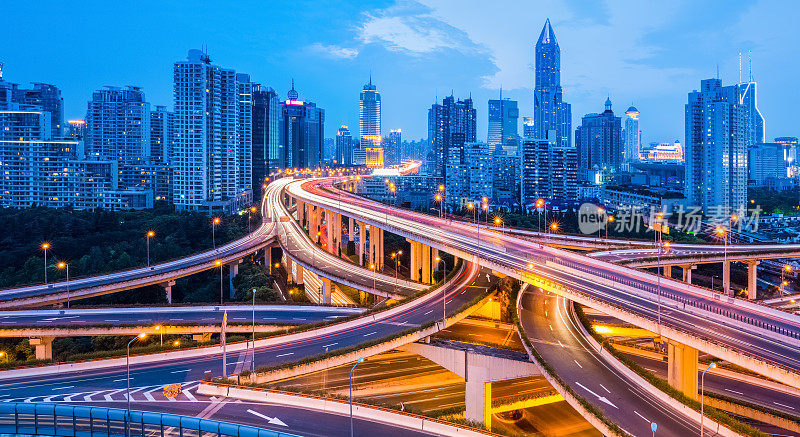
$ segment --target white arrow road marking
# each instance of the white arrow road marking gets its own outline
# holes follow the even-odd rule
[[[645,421],[645,422],[650,423],[652,423],[648,419],[636,411],[634,409],[634,413]]]
[[[576,384],[588,392],[597,397],[600,401],[612,406],[618,409],[618,407],[611,402],[606,398],[597,394],[580,383],[576,381]]]
[[[278,418],[277,417],[271,418],[270,417],[263,414],[257,412],[251,409],[249,409],[246,411],[260,418],[267,420],[268,423],[271,424],[283,426],[288,426]]]

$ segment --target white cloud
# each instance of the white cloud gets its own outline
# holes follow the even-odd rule
[[[484,52],[484,48],[480,47],[470,40],[462,30],[449,25],[431,14],[429,9],[413,2],[403,1],[394,6],[387,8],[376,14],[366,14],[366,19],[359,32],[359,38],[363,44],[376,43],[385,45],[387,49],[416,55],[426,54],[444,49],[452,49],[467,53]]]
[[[319,43],[315,43],[308,47],[311,51],[336,59],[352,59],[358,56],[360,50],[353,48],[342,47],[337,45],[327,45]]]

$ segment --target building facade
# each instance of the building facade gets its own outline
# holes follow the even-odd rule
[[[87,103],[86,122],[86,134],[84,138],[85,155],[90,159],[115,160],[121,163],[128,163],[150,158],[151,153],[150,107],[141,88],[130,86],[125,88],[115,87],[106,87],[93,93],[91,101]]]
[[[353,165],[353,139],[348,126],[343,125],[338,129],[335,141],[335,148],[334,161],[335,165],[348,167]]]
[[[641,159],[641,131],[639,125],[639,113],[638,109],[631,105],[625,112],[625,119],[622,139],[623,143],[624,156],[623,157],[625,162],[634,162]]]
[[[534,129],[533,138],[541,139],[546,137],[548,131],[552,130],[556,132],[557,144],[570,147],[572,134],[571,111],[571,105],[563,101],[562,89],[560,83],[560,48],[549,20],[547,19],[535,47],[535,79],[534,102]]]
[[[285,146],[284,154],[281,158],[281,168],[318,168],[322,162],[324,134],[324,122],[325,114],[323,109],[319,108],[313,103],[299,100],[299,96],[292,83],[292,88],[287,95],[288,99],[282,103],[282,112],[280,134],[280,143]]]
[[[593,113],[585,115],[582,119],[582,123],[576,131],[576,146],[579,159],[578,176],[580,180],[595,183],[603,183],[609,176],[619,170],[622,158],[621,141],[621,118],[615,116],[611,108],[610,98],[605,101],[605,109],[603,113]]]
[[[554,131],[549,131],[550,138],[540,139],[524,139],[522,147],[521,195],[523,206],[534,204],[540,198],[554,200],[573,200],[577,198],[577,175],[578,153],[575,147],[563,146],[558,144],[558,138]]]
[[[150,113],[150,156],[153,162],[162,163],[169,163],[174,141],[174,114],[167,110],[166,106],[157,106]]]
[[[494,100],[490,99],[488,102],[488,123],[487,144],[493,148],[502,147],[508,155],[513,155],[517,154],[518,144],[519,140],[518,135],[518,129],[519,111],[517,101],[502,98]]]
[[[280,158],[283,154],[284,150],[280,142],[280,122],[282,114],[280,101],[277,93],[274,89],[261,85],[254,85],[253,89],[252,126],[252,176],[251,189],[254,194],[260,193],[266,177],[271,173],[279,169],[281,164]]]
[[[476,142],[476,113],[472,99],[456,100],[452,95],[443,99],[442,104],[434,104],[428,111],[428,140],[432,155],[431,159],[432,167],[430,175],[446,180],[447,166],[450,147],[461,147],[466,143]]]
[[[685,107],[685,146],[684,153],[686,169],[686,181],[685,194],[688,206],[701,208],[707,215],[719,212],[726,213],[745,207],[747,183],[747,113],[739,102],[739,87],[735,85],[723,87],[720,79],[707,79],[701,81],[701,89],[688,93],[688,102]]]

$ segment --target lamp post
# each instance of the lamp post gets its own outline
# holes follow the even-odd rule
[[[350,371],[350,376],[349,380],[350,384],[349,394],[350,414],[350,436],[353,437],[354,435],[353,417],[352,394],[352,378],[354,370],[357,365],[363,361],[364,357],[359,357],[358,359]]]
[[[395,263],[396,277],[396,290],[400,289],[399,288],[398,271],[398,265],[400,261],[400,257],[403,253],[402,250],[399,250],[390,254],[392,260],[393,259]]]
[[[216,249],[215,240],[215,229],[218,224],[220,224],[221,220],[219,217],[214,217],[212,220],[212,248]]]
[[[727,294],[727,290],[725,290],[725,286],[726,282],[724,276],[724,272],[727,267],[727,252],[728,232],[721,226],[717,226],[715,229],[716,234],[724,238],[724,250],[723,273],[723,293]]]
[[[49,243],[46,242],[41,244],[41,248],[44,252],[44,282],[46,285],[48,281],[47,276],[47,251],[50,247]]]
[[[615,221],[615,217],[613,215],[607,217],[607,222],[605,228],[605,238],[607,241],[608,237],[608,230],[609,224],[614,222]]]
[[[501,233],[504,234],[504,224],[502,219],[498,216],[497,215],[494,219],[494,224],[497,226],[501,226]]]
[[[250,233],[252,232],[251,225],[251,215],[257,211],[257,208],[255,206],[251,206],[248,211],[248,232]]]
[[[147,255],[147,266],[150,266],[150,253],[149,244],[150,238],[154,237],[155,235],[154,231],[151,230],[146,233],[146,237]]]
[[[251,372],[255,374],[255,298],[256,290],[254,287],[252,290],[252,349]]]
[[[546,204],[544,199],[540,198],[536,200],[535,206],[537,210],[538,226],[538,230],[541,234],[542,230],[541,225],[541,213],[540,209],[544,208],[545,215],[545,219],[544,221],[546,226],[547,221],[546,212]],[[544,232],[548,232],[546,228]]]
[[[718,366],[715,362],[711,362],[706,369],[702,371],[701,378],[701,413],[700,432],[700,436],[702,437],[704,433],[704,377],[707,371]]]
[[[438,197],[441,200],[440,205],[440,217],[444,219],[443,205],[445,201],[446,195],[446,190],[444,185],[440,184],[438,187],[439,194]]]
[[[446,328],[446,294],[445,289],[447,288],[442,286],[443,302],[443,325],[442,329]],[[435,260],[438,264],[440,261],[443,265],[443,281],[447,274],[446,263],[443,258],[436,256]]]
[[[792,271],[792,266],[788,264],[786,264],[781,270],[781,284],[779,290],[779,296],[783,296],[784,287],[788,285],[788,281],[785,280],[785,273],[788,273]]]
[[[488,197],[485,197],[485,195],[482,199],[482,207],[484,211],[486,220],[487,225],[488,223],[488,212],[489,206]]]
[[[376,265],[374,264],[370,264],[369,268],[373,273],[373,291],[374,293],[377,291],[376,288],[376,274],[377,276],[376,269]]]
[[[439,214],[440,212],[439,218],[442,218],[442,203],[443,203],[442,199],[443,199],[441,194],[437,194],[435,197],[436,202],[439,203],[440,208],[439,209]]]
[[[601,218],[598,222],[602,221],[605,228],[605,220],[602,220],[602,217],[605,213],[605,212],[604,208],[600,207],[599,209],[598,207],[598,216]],[[602,238],[601,237],[601,229],[602,228],[598,227],[598,239]]]
[[[67,308],[71,307],[70,306],[70,298],[69,277],[69,267],[68,263],[64,262],[59,262],[56,266],[60,269],[65,269],[66,273],[66,284],[67,304]]]
[[[157,325],[156,328],[157,331],[158,329],[160,336],[160,346],[164,347],[163,346],[163,332],[162,325]]]
[[[223,268],[224,264],[223,264],[220,259],[215,261],[215,266],[218,266],[220,269],[220,303],[222,306],[223,302]]]
[[[127,384],[126,389],[127,411],[126,420],[126,436],[130,436],[130,366],[129,362],[130,352],[130,345],[138,339],[144,338],[147,335],[144,333],[140,333],[135,337],[127,343],[126,350],[126,380]]]
[[[660,263],[662,250],[666,249],[668,253],[669,249],[669,242],[663,242],[659,241],[658,251],[657,260],[658,258],[657,267],[657,286],[658,306],[657,315],[658,319],[657,324],[659,332],[658,331],[659,337],[661,332],[661,304],[661,265]],[[659,235],[659,239],[661,238]]]

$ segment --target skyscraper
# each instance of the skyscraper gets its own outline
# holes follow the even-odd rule
[[[549,131],[550,138],[538,139],[524,139],[522,147],[522,187],[522,206],[532,205],[540,198],[550,199],[571,200],[577,198],[577,151],[575,147],[556,145],[554,131]]]
[[[353,139],[348,126],[342,125],[338,130],[335,141],[335,154],[334,156],[335,164],[341,166],[353,166]]]
[[[369,83],[364,86],[360,96],[359,116],[360,124],[360,143],[362,148],[375,148],[381,146],[381,96],[376,87],[373,83],[370,76]]]
[[[562,91],[560,81],[560,48],[549,20],[547,19],[535,47],[535,79],[534,102],[534,137],[540,139],[546,138],[548,130],[556,130],[556,141],[559,145],[570,146],[572,133],[571,122],[571,105],[562,101]]]
[[[625,119],[623,135],[624,153],[624,159],[626,162],[637,161],[640,159],[641,147],[641,131],[639,127],[639,111],[634,106],[630,106],[625,113],[627,117]]]
[[[87,128],[85,139],[85,149],[87,157],[98,159],[106,159],[115,160],[121,163],[129,163],[149,159],[151,154],[150,107],[141,88],[132,86],[124,88],[108,86],[93,93],[92,100],[88,102],[86,117]]]
[[[504,148],[508,154],[513,155],[517,154],[519,112],[517,102],[507,98],[503,99],[501,94],[501,99],[490,99],[488,102],[488,125],[487,144],[493,148],[500,146]]]
[[[170,156],[174,140],[174,114],[168,111],[165,106],[156,106],[154,110],[150,112],[150,155],[155,162],[165,163],[169,163]]]
[[[750,146],[766,142],[765,129],[765,121],[757,106],[757,85],[751,74],[750,81],[738,84],[739,104],[744,109],[746,122],[745,125],[746,146]]]
[[[582,119],[582,124],[576,130],[576,145],[579,162],[578,175],[581,180],[597,183],[605,182],[607,176],[619,170],[622,157],[622,153],[620,141],[621,129],[621,118],[615,116],[611,108],[612,104],[609,97],[605,103],[605,109],[603,113],[592,113],[585,115]]]
[[[237,178],[238,173],[236,167],[242,161],[236,156],[241,146],[238,140],[240,134],[239,123],[239,95],[235,71],[212,64],[209,56],[201,50],[191,49],[186,60],[174,62],[174,104],[176,133],[172,159],[173,175],[173,201],[178,209],[230,212],[251,202],[250,179]]]
[[[401,161],[401,154],[402,134],[401,129],[394,129],[389,132],[388,136],[384,138],[383,142],[385,165],[399,165]]]
[[[701,90],[688,93],[688,102],[685,108],[685,192],[688,205],[701,207],[706,214],[723,216],[745,206],[747,177],[747,133],[748,113],[740,103],[739,94],[740,87],[736,85],[723,87],[720,79],[707,79],[701,81]]]
[[[251,82],[248,74],[240,73],[236,73],[237,110],[236,133],[237,145],[235,153],[236,186],[240,189],[249,189],[252,196],[260,190],[253,190],[252,156],[253,124],[253,88],[258,85]]]
[[[446,178],[449,151],[450,147],[462,147],[466,143],[476,142],[476,111],[473,106],[473,99],[456,100],[452,95],[443,99],[442,104],[434,103],[428,113],[428,141],[431,148],[433,169],[431,176],[441,177],[444,182]]]
[[[298,100],[299,94],[294,88],[294,84],[292,81],[292,88],[287,95],[288,99],[282,103],[281,133],[280,142],[285,146],[285,154],[282,158],[281,168],[315,168],[321,166],[324,136],[324,110],[318,107],[312,102]]]
[[[281,104],[278,94],[272,88],[256,84],[253,89],[252,132],[252,189],[254,194],[259,193],[266,177],[279,168],[280,156],[283,149],[280,143],[280,130]]]

